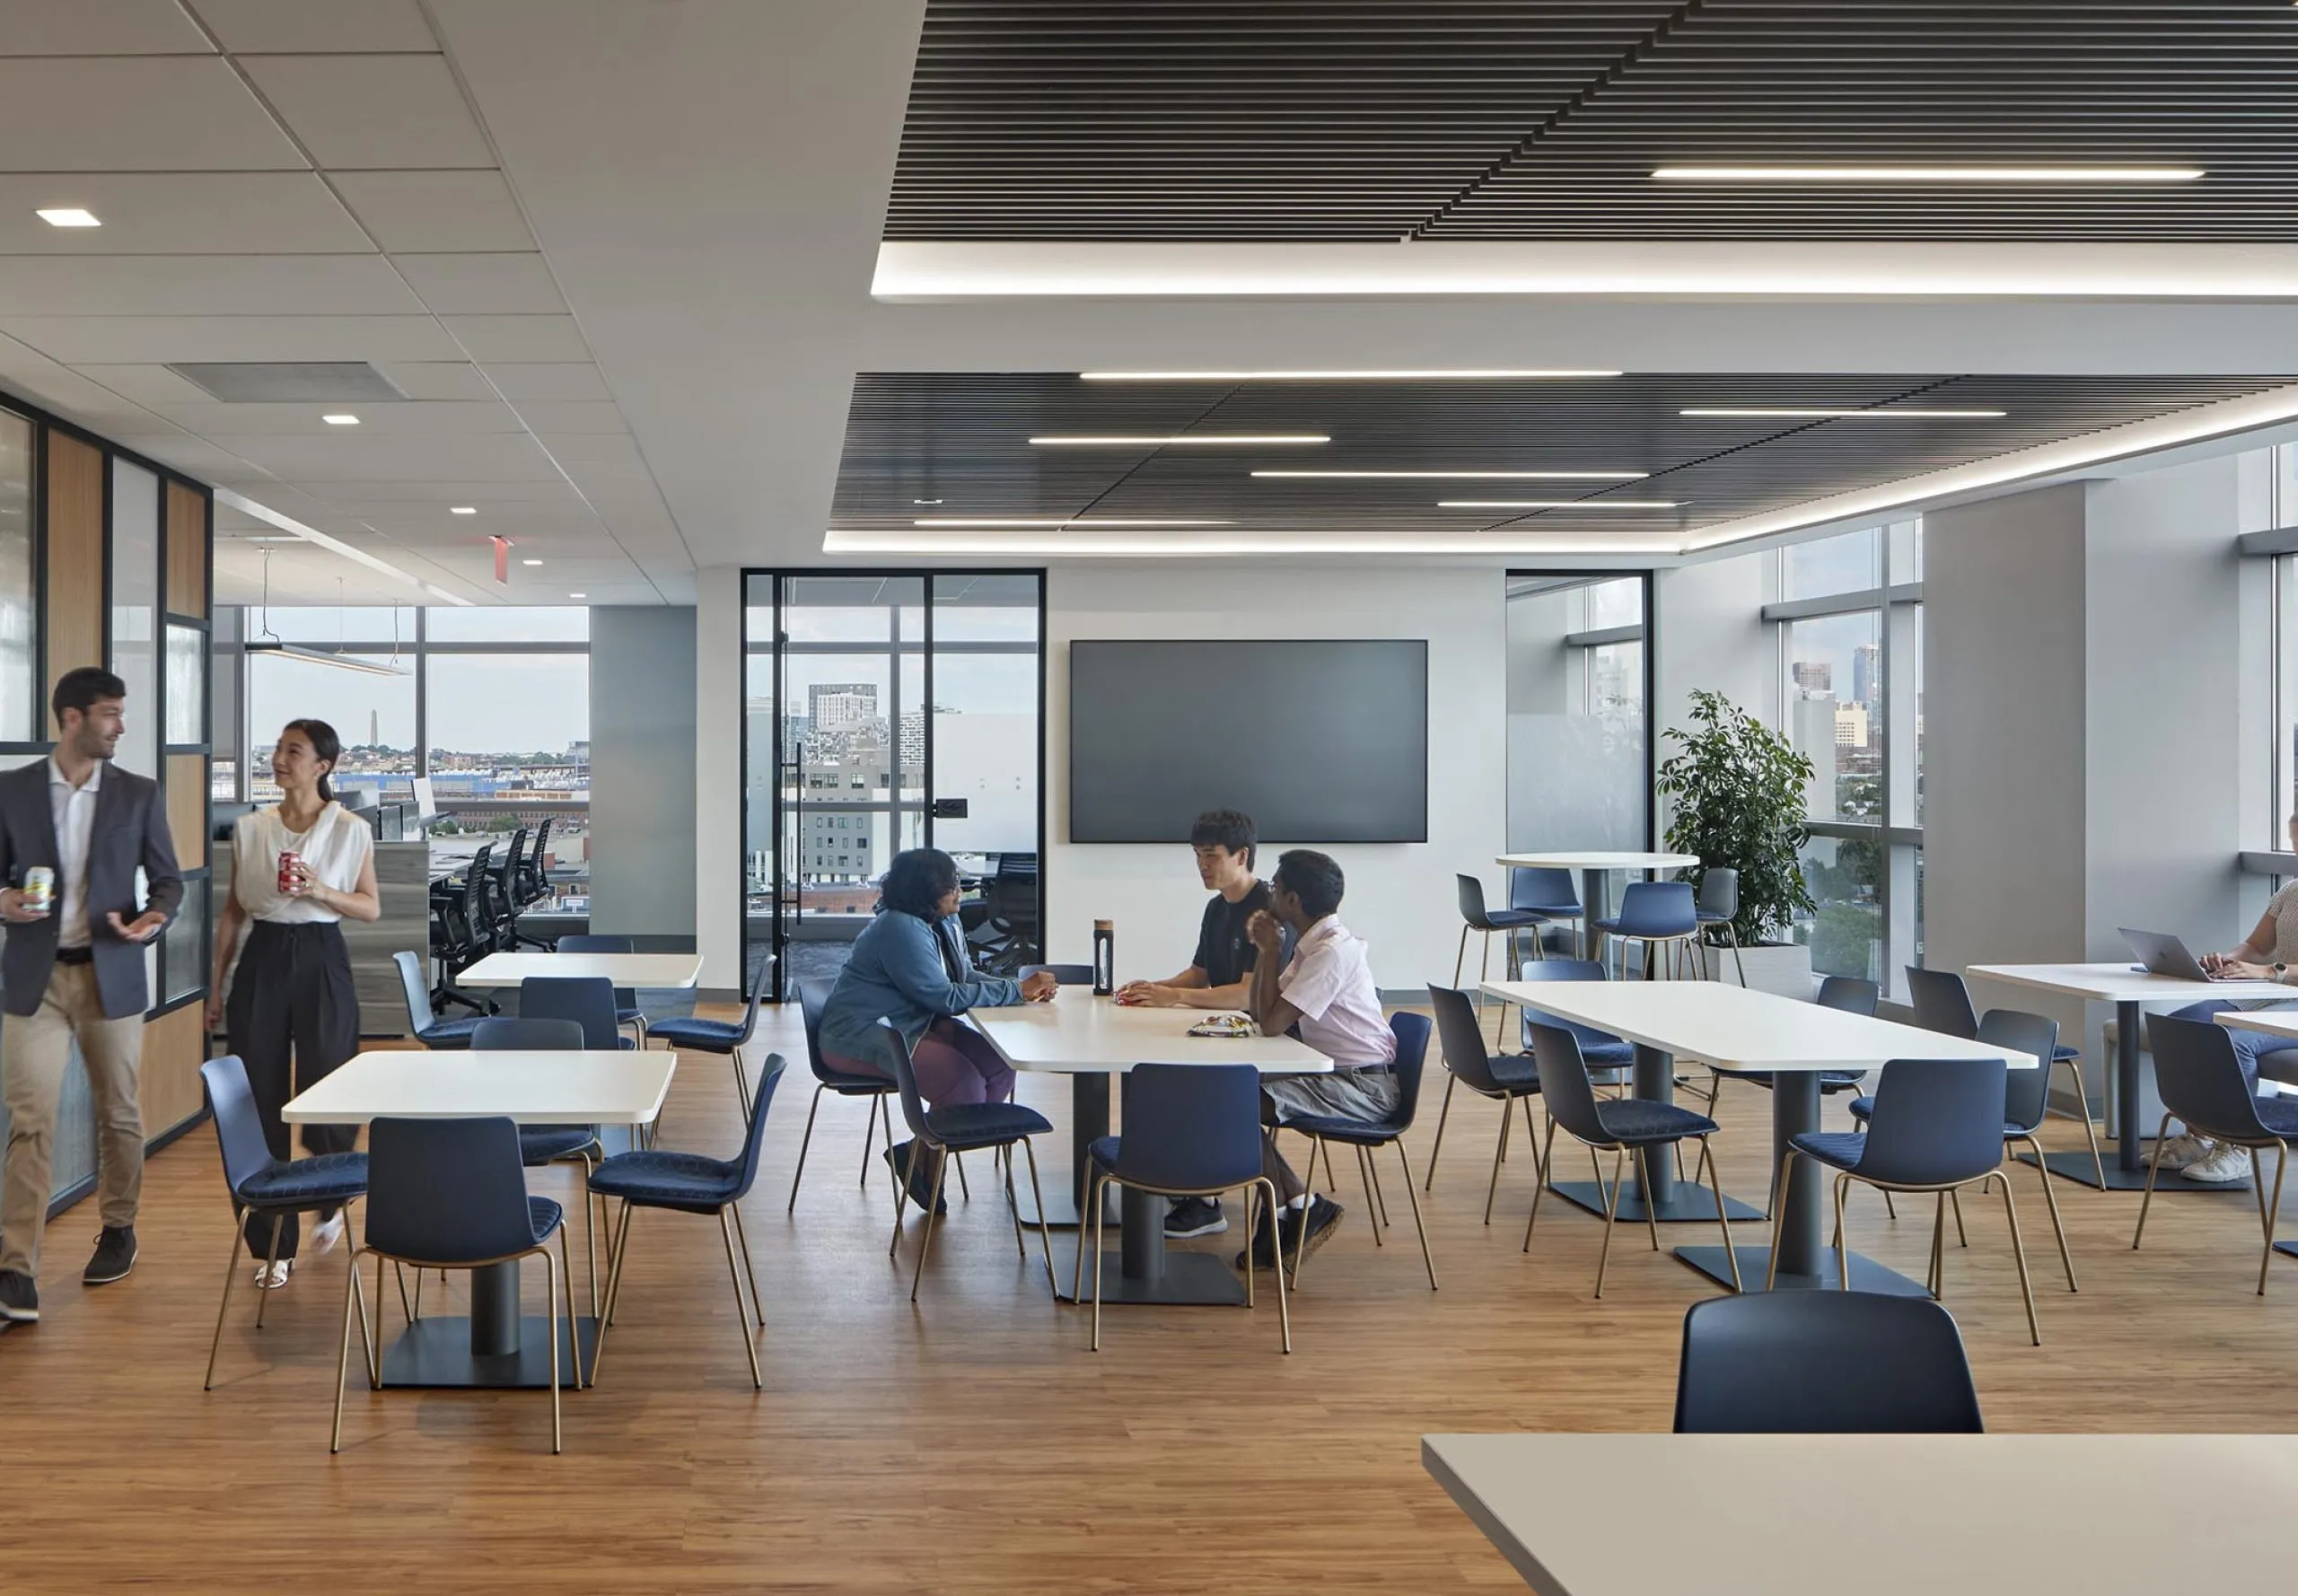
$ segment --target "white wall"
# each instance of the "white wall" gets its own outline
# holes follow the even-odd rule
[[[1779,729],[1778,645],[1760,610],[1776,597],[1776,558],[1769,550],[1656,571],[1653,584],[1656,625],[1654,674],[1655,767],[1674,750],[1666,731],[1687,728],[1690,693],[1696,688],[1717,690],[1765,724]],[[1669,820],[1665,799],[1662,799],[1656,833],[1663,837]]]
[[[590,720],[592,757],[591,811],[592,930],[606,934],[689,937],[695,929],[696,763],[689,755],[696,738],[697,655],[695,609],[678,606],[599,606],[591,610]]]
[[[1371,943],[1375,977],[1384,989],[1402,989],[1451,978],[1460,930],[1453,873],[1479,873],[1491,889],[1500,873],[1493,860],[1504,849],[1505,671],[1504,579],[1500,571],[1402,566],[1249,567],[1110,564],[1057,568],[1048,574],[1048,855],[1046,862],[1048,956],[1061,962],[1088,959],[1092,919],[1116,920],[1120,978],[1171,975],[1188,963],[1206,897],[1182,846],[1070,845],[1067,837],[1067,646],[1074,638],[1424,638],[1429,645],[1430,698],[1429,842],[1424,845],[1354,845],[1330,848],[1348,880],[1341,917]],[[1264,837],[1264,871],[1288,839]]]

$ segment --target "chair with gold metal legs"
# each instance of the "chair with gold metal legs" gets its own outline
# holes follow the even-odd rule
[[[1537,1023],[1531,1027],[1542,1096],[1551,1118],[1546,1138],[1543,1168],[1553,1171],[1553,1139],[1558,1127],[1588,1147],[1599,1189],[1605,1186],[1595,1155],[1601,1149],[1615,1153],[1614,1173],[1606,1196],[1605,1228],[1593,1293],[1600,1300],[1627,1154],[1633,1152],[1648,1184],[1652,1151],[1691,1136],[1700,1142],[1700,1167],[1706,1174],[1715,1197],[1717,1216],[1736,1291],[1742,1287],[1710,1139],[1719,1127],[1714,1119],[1671,1103],[1634,1097],[1599,1102],[1576,1038],[1569,1030]],[[1545,1180],[1537,1189],[1522,1250],[1528,1253]],[[1656,1220],[1647,1207],[1647,1224],[1653,1251],[1659,1247]]]
[[[2262,1297],[2276,1248],[2276,1230],[2290,1143],[2298,1142],[2298,1100],[2283,1097],[2259,1099],[2243,1073],[2231,1037],[2216,1024],[2157,1014],[2147,1021],[2159,1092],[2166,1111],[2158,1128],[2158,1146],[2173,1118],[2182,1120],[2193,1134],[2249,1149],[2264,1240],[2257,1291]],[[2151,1202],[2158,1166],[2151,1163],[2132,1247],[2138,1249]],[[2268,1146],[2277,1150],[2276,1174],[2268,1197],[2259,1153]]]
[[[1655,978],[1662,968],[1662,949],[1673,959],[1678,975],[1696,955],[1691,944],[1701,933],[1693,889],[1684,881],[1643,881],[1626,886],[1617,915],[1593,923],[1592,931],[1602,934],[1618,951],[1622,979],[1627,976],[1627,944],[1632,941],[1643,943],[1644,978]]]
[[[1534,1127],[1532,1101],[1540,1092],[1536,1067],[1522,1056],[1490,1057],[1468,995],[1462,992],[1432,984],[1428,989],[1448,1077],[1447,1105],[1453,1084],[1464,1085],[1476,1094],[1503,1102],[1503,1115],[1488,1179],[1484,1223],[1490,1224],[1497,1181],[1513,1125],[1514,1105],[1521,1101],[1525,1103],[1524,1127],[1534,1154],[1536,1183],[1541,1173],[1539,1133]]]
[[[285,1162],[270,1154],[242,1059],[226,1055],[201,1065],[200,1075],[216,1129],[224,1170],[234,1206],[234,1233],[203,1390],[210,1390],[235,1276],[241,1267],[241,1244],[249,1227],[269,1216],[269,1249],[265,1267],[275,1265],[285,1215],[343,1209],[367,1193],[368,1155],[352,1151]],[[259,1293],[256,1329],[260,1329],[270,1293]]]
[[[1513,1056],[1500,1052],[1496,1040],[1494,1048],[1497,1062],[1527,1064],[1532,1052],[1531,1033],[1534,1024],[1546,1023],[1570,1030],[1579,1040],[1584,1063],[1601,1077],[1597,1084],[1609,1088],[1626,1086],[1634,1058],[1634,1046],[1620,1038],[1527,1008],[1521,1014],[1522,1053]],[[1608,967],[1596,959],[1546,958],[1521,965],[1514,978],[1519,982],[1608,980]],[[1423,1190],[1432,1190],[1435,1162],[1441,1149],[1456,1080],[1448,1079]],[[1504,1162],[1507,1154],[1504,1143],[1499,1154]],[[1506,1004],[1503,1004],[1502,1022],[1504,1027]]]
[[[755,1182],[770,1103],[786,1065],[778,1053],[766,1059],[750,1112],[743,1146],[734,1161],[653,1148],[616,1153],[604,1160],[592,1176],[591,1189],[605,1199],[619,1198],[623,1204],[614,1232],[611,1271],[589,1376],[594,1384],[608,1331],[613,1321],[627,1258],[627,1241],[635,1209],[651,1208],[716,1217],[720,1223],[755,1390],[764,1389],[750,1321],[754,1310],[758,1329],[765,1328],[762,1302],[738,1206]],[[735,1262],[738,1241],[741,1263]]]
[[[1920,1028],[1965,1039],[1977,1039],[1980,1020],[1961,974],[1908,965],[1905,969],[1915,1023]],[[2083,1127],[2093,1166],[2095,1188],[2105,1188],[2103,1162],[2096,1126],[2092,1120],[2079,1048],[2055,1043],[2048,1064],[2068,1065],[2076,1096],[2076,1116]],[[2043,1085],[2047,1101],[2048,1081]]]
[[[891,1099],[897,1090],[892,1080],[882,1076],[856,1074],[838,1070],[827,1064],[820,1044],[820,1024],[831,988],[827,983],[801,979],[794,983],[801,1007],[810,1065],[817,1081],[793,1175],[786,1211],[794,1211],[821,1096],[827,1092],[848,1098],[861,1097],[869,1102],[859,1185],[866,1190],[875,1150],[873,1146],[881,1118],[884,1123],[883,1144],[890,1151]]]
[[[1849,1290],[1848,1248],[1844,1244],[1843,1220],[1846,1192],[1853,1180],[1889,1192],[1933,1194],[1937,1198],[1928,1286],[1935,1300],[1943,1287],[1943,1234],[1947,1200],[1966,1187],[1981,1186],[2000,1175],[2005,1140],[2006,1063],[2002,1058],[1898,1059],[1886,1064],[1879,1079],[1866,1132],[1807,1132],[1793,1137],[1780,1171],[1778,1211],[1783,1217],[1798,1153],[1834,1171],[1835,1232],[1841,1289]],[[2002,1187],[2032,1344],[2041,1344],[2013,1196],[2007,1178]],[[1774,1270],[1780,1250],[1776,1242],[1772,1253]]]
[[[552,1452],[563,1450],[560,1406],[561,1365],[556,1317],[563,1303],[575,1386],[583,1384],[580,1334],[575,1317],[562,1206],[553,1200],[527,1195],[515,1124],[507,1117],[430,1118],[379,1118],[371,1124],[366,1239],[352,1251],[346,1285],[330,1452],[339,1451],[354,1309],[357,1311],[371,1387],[381,1388],[382,1366],[377,1337],[371,1337],[356,1265],[362,1256],[376,1257],[379,1311],[384,1259],[417,1269],[469,1270],[515,1265],[531,1255],[544,1258],[548,1273]],[[559,1248],[555,1257],[548,1245],[555,1235]]]
[[[592,1315],[601,1312],[601,1284],[592,1193],[587,1183],[602,1153],[596,1126],[528,1125],[518,1127],[522,1165],[531,1169],[564,1162],[582,1164],[585,1180],[584,1215],[586,1264]],[[585,1036],[580,1022],[570,1019],[519,1017],[481,1018],[469,1038],[469,1051],[581,1051]],[[415,1306],[419,1310],[421,1280],[418,1274]],[[611,1239],[608,1265],[612,1267]]]
[[[1390,1017],[1390,1027],[1395,1039],[1394,1074],[1399,1092],[1397,1105],[1382,1120],[1364,1121],[1327,1116],[1304,1116],[1285,1118],[1281,1128],[1307,1136],[1311,1141],[1311,1170],[1317,1152],[1323,1152],[1330,1181],[1329,1143],[1355,1147],[1366,1197],[1367,1220],[1377,1247],[1385,1245],[1381,1233],[1388,1222],[1374,1156],[1380,1148],[1392,1145],[1398,1153],[1431,1289],[1438,1289],[1433,1261],[1403,1140],[1414,1119],[1432,1027],[1427,1016],[1399,1011]],[[1307,1226],[1299,1226],[1294,1267],[1295,1282],[1306,1255]]]

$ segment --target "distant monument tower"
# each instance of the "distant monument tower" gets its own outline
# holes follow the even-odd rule
[[[380,746],[379,711],[371,707],[370,719],[370,733],[367,741],[370,747]]]

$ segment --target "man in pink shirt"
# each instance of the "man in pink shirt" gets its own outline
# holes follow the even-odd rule
[[[1334,1074],[1277,1078],[1263,1081],[1265,1170],[1287,1204],[1274,1238],[1265,1228],[1252,1237],[1256,1264],[1274,1264],[1279,1245],[1288,1259],[1300,1250],[1302,1226],[1309,1251],[1323,1244],[1343,1212],[1329,1197],[1313,1197],[1276,1149],[1273,1128],[1298,1118],[1316,1116],[1372,1121],[1388,1117],[1399,1101],[1394,1036],[1385,1020],[1364,941],[1343,926],[1337,915],[1345,888],[1343,872],[1329,855],[1303,849],[1284,853],[1269,882],[1270,908],[1255,915],[1247,927],[1257,954],[1247,1005],[1264,1034],[1291,1033],[1333,1061]],[[1285,931],[1292,932],[1295,943],[1289,961],[1279,957]]]

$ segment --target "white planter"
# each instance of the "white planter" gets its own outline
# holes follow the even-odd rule
[[[1803,1001],[1811,1001],[1817,990],[1808,944],[1768,943],[1741,946],[1735,964],[1733,950],[1728,947],[1711,947],[1706,950],[1710,972],[1719,979],[1737,984],[1743,966],[1747,987]]]

